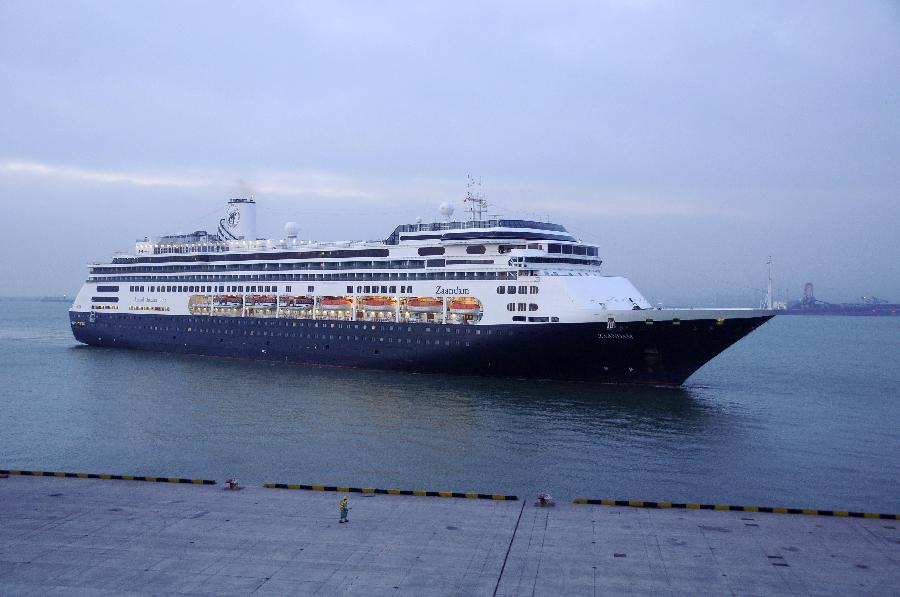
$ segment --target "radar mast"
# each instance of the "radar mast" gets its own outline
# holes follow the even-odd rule
[[[466,210],[470,213],[472,221],[482,221],[487,210],[488,204],[481,191],[482,184],[480,177],[477,181],[473,176],[467,174],[467,192],[464,201],[466,205]]]

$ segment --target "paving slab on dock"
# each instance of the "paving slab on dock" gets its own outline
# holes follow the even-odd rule
[[[542,509],[523,502],[383,495],[351,495],[350,524],[338,524],[338,493],[252,488],[235,492],[212,486],[38,477],[0,479],[0,592],[4,595],[90,594],[345,595],[592,595],[628,594],[711,595],[895,595],[900,593],[900,521],[706,511],[651,510],[567,504]]]
[[[552,508],[525,507],[496,595],[504,595],[900,595],[900,521],[700,510],[647,509],[563,504]]]

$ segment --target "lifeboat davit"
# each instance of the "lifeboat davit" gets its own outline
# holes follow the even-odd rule
[[[471,299],[454,299],[448,306],[448,310],[451,314],[468,315],[478,314],[482,310],[481,305],[477,300]]]
[[[363,309],[367,311],[380,312],[384,312],[393,311],[395,308],[395,303],[392,299],[382,298],[366,298],[361,301]]]
[[[406,301],[406,309],[410,312],[438,313],[442,311],[442,300],[435,298],[411,298]]]
[[[327,297],[320,299],[319,304],[322,309],[336,311],[348,311],[352,309],[352,299],[344,297]]]

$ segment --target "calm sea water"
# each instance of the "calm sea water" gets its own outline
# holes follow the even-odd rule
[[[0,307],[0,468],[14,468],[238,479],[246,483],[291,482],[509,493],[530,496],[543,489],[560,498],[592,497],[839,508],[900,512],[900,318],[777,317],[713,361],[678,389],[652,388],[404,374],[278,365],[85,347],[72,340],[65,303],[3,301]]]

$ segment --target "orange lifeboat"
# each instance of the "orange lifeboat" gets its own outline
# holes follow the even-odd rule
[[[480,302],[475,299],[467,298],[453,299],[448,306],[448,310],[451,314],[466,315],[472,315],[480,313],[482,308]]]
[[[223,306],[232,307],[240,307],[243,303],[243,297],[236,295],[218,295],[213,297],[213,302],[214,306],[225,307]]]
[[[406,308],[409,312],[430,313],[437,313],[442,311],[442,302],[440,299],[427,297],[429,298],[411,298],[406,301]]]
[[[395,303],[392,299],[382,298],[366,298],[361,301],[363,309],[367,311],[382,312],[393,311],[395,307]]]
[[[252,295],[247,297],[246,302],[247,306],[274,307],[276,304],[276,297],[273,295]]]
[[[349,311],[352,307],[352,299],[344,297],[325,297],[319,300],[320,307],[325,310],[338,311]]]
[[[311,308],[313,304],[313,299],[305,296],[282,296],[280,300],[281,307],[288,307]]]

